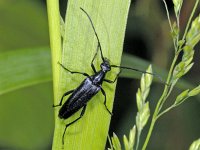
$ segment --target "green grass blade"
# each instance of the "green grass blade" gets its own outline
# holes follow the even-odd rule
[[[8,92],[12,91],[29,86],[30,86],[41,83],[42,82],[50,81],[52,79],[51,75],[50,56],[50,51],[48,47],[42,47],[44,48],[28,49],[23,49],[10,51],[6,52],[2,52],[0,55],[0,95],[4,94]]]
[[[0,3],[0,16],[1,20],[0,27],[0,53],[4,51],[15,49],[26,48],[36,47],[49,44],[47,28],[48,27],[47,22],[46,10],[45,10],[43,4],[42,6],[42,1],[22,0],[19,1],[15,3],[14,1],[1,0]]]
[[[58,89],[59,91],[58,84],[59,80],[60,68],[57,64],[61,57],[61,41],[60,24],[60,20],[59,5],[59,1],[51,0],[47,0],[47,8],[48,16],[49,28],[50,38],[51,56],[52,63],[53,81],[54,100],[55,102],[58,98]]]
[[[51,61],[50,50],[48,47],[40,47],[42,48],[24,49],[13,50],[6,52],[2,52],[0,55],[0,95],[16,90],[45,82],[51,81],[52,79],[52,75],[50,61]],[[125,66],[129,66],[134,68],[138,68],[142,70],[145,70],[145,66],[146,68],[150,62],[143,60],[142,59],[132,55],[127,54],[123,54],[122,59],[122,65]],[[136,72],[124,70],[120,76],[120,77],[129,78],[139,79],[141,75],[141,74]],[[183,89],[190,89],[194,87],[194,85],[185,80],[181,80],[180,83],[177,84],[178,88]],[[153,68],[157,74],[159,74],[163,79],[165,78],[167,74],[166,70],[160,68],[153,65],[154,66]]]
[[[65,28],[62,58],[63,65],[72,70],[77,71],[86,72],[89,74],[93,74],[91,67],[90,68],[91,61],[95,53],[97,46],[97,40],[87,17],[80,9],[81,6],[90,16],[93,22],[102,46],[104,56],[110,59],[112,64],[120,64],[125,30],[127,17],[130,1],[128,0],[117,0],[113,1],[101,0],[91,1],[93,0],[77,1],[69,0],[68,4]],[[64,149],[79,149],[86,150],[90,149],[101,150],[105,148],[109,125],[111,116],[106,110],[103,104],[104,98],[102,94],[98,93],[88,104],[84,117],[80,120],[68,128],[65,137],[65,142]],[[82,75],[72,75],[64,70],[62,68],[61,73],[59,92],[60,97],[65,92],[76,88],[84,78]],[[61,121],[57,116],[56,119],[55,134],[54,136],[53,149],[62,149],[62,137],[65,125],[80,116],[80,111],[65,121]],[[107,105],[111,111],[114,97],[115,85],[104,84],[103,87],[107,95]],[[118,71],[117,69],[107,75],[107,78],[113,79]],[[101,61],[100,56],[98,54],[95,64],[98,71]],[[56,115],[58,112],[59,108],[56,108]],[[60,102],[58,98],[57,103]]]

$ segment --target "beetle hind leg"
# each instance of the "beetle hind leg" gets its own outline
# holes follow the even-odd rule
[[[63,134],[62,139],[62,143],[64,146],[64,139],[66,131],[66,130],[69,126],[73,124],[83,117],[84,113],[85,113],[86,107],[88,105],[84,105],[86,106],[83,106],[83,108],[79,117],[73,121],[67,124],[66,124]]]

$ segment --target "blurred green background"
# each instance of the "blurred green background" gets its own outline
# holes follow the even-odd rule
[[[0,62],[0,90],[5,89],[5,85],[14,77],[18,80],[12,86],[16,88],[9,91],[0,92],[0,149],[40,150],[51,149],[52,137],[53,137],[54,117],[52,105],[53,101],[51,74],[51,65],[49,43],[47,14],[45,0],[0,0],[0,59],[5,60]],[[124,52],[137,56],[150,62],[164,69],[168,69],[174,52],[170,35],[168,23],[164,6],[161,0],[137,0],[132,2],[130,9],[124,44]],[[176,109],[163,116],[156,125],[155,129],[147,149],[161,150],[183,150],[188,148],[192,141],[200,137],[200,112],[198,109],[200,105],[199,97],[194,97]],[[128,134],[129,130],[134,125],[136,112],[135,95],[136,91],[139,86],[138,80],[120,78],[117,85],[116,95],[111,123],[110,134],[114,132],[122,139],[123,134]],[[199,64],[200,54],[198,45],[196,48],[195,61],[195,65],[185,78],[191,84],[195,86],[199,85]],[[181,27],[184,29],[195,0],[184,1],[181,16]],[[149,98],[151,106],[152,111],[156,102],[161,94],[162,88],[165,86],[161,84],[153,84]],[[26,72],[33,74],[38,74],[37,80],[34,81],[25,76],[23,72],[17,70],[24,67]],[[60,0],[62,15],[64,14],[67,1]],[[36,70],[32,70],[29,64],[33,65],[38,59],[41,63]],[[171,17],[174,18],[172,1],[168,1]],[[172,100],[182,90],[177,88],[171,97]],[[20,55],[35,49],[36,53],[32,52],[28,53],[28,57],[24,58]],[[23,81],[25,86],[18,87],[17,83]],[[146,136],[146,131],[144,131],[142,136]],[[27,82],[22,80],[26,78]],[[11,86],[10,82],[7,87]],[[126,61],[122,59],[122,63]],[[160,71],[156,73],[162,74]],[[37,52],[39,48],[40,53]]]

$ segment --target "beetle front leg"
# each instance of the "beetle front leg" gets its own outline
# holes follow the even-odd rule
[[[92,70],[93,68],[94,73],[98,73],[97,72],[95,68],[93,63],[96,57],[98,52],[99,45],[98,43],[96,52],[92,60],[91,64]]]
[[[112,113],[108,108],[106,104],[106,94],[104,90],[103,89],[102,87],[101,90],[101,91],[105,98],[104,103],[105,106],[110,115],[112,115]]]
[[[68,95],[72,93],[74,90],[71,90],[67,92],[63,94],[63,95],[61,99],[59,104],[57,105],[53,105],[53,107],[61,106],[62,104],[63,98]]]
[[[79,117],[70,123],[66,125],[63,133],[62,139],[62,143],[64,146],[64,138],[66,131],[67,128],[74,123],[80,119],[81,119],[85,112],[86,108],[87,105],[84,105],[80,115]]]
[[[113,81],[112,80],[104,79],[105,82],[110,83],[115,83],[115,82],[118,78],[121,72],[121,71],[120,69],[119,73],[118,73]]]
[[[71,73],[73,74],[77,73],[75,74],[81,74],[87,77],[89,77],[89,75],[87,73],[75,71],[72,71],[68,69],[62,64],[59,62],[58,63],[62,68]]]

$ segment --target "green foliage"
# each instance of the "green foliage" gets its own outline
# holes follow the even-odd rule
[[[133,150],[135,142],[136,128],[135,124],[134,126],[130,131],[129,136],[129,140],[126,136],[125,134],[123,137],[124,145],[124,149],[127,150]],[[113,137],[112,135],[110,143],[111,148],[108,148],[108,150],[120,150],[122,149],[121,146],[119,139],[115,133],[113,133]]]
[[[126,136],[125,134],[123,137],[123,138],[125,150],[132,150],[134,148],[135,140],[136,131],[136,127],[134,124],[134,127],[130,130],[129,135],[129,140]]]
[[[196,96],[196,95],[200,94],[200,85],[190,91],[188,90],[190,89],[188,89],[184,91],[180,94],[178,95],[175,101],[174,105],[178,106],[179,105],[183,102],[188,98],[192,96]]]
[[[194,49],[193,49],[198,42],[199,42],[200,38],[200,16],[198,16],[192,23],[191,27],[186,36],[185,42],[182,40],[180,41],[178,47],[179,45],[179,51],[183,50],[183,52],[182,61],[177,64],[174,69],[173,74],[172,85],[173,87],[176,83],[178,79],[179,79],[189,71],[192,67],[194,63],[192,62],[194,54]],[[185,43],[185,45],[182,49],[182,45]]]
[[[199,94],[200,92],[200,85],[198,86],[192,90],[188,93],[188,96],[195,96]]]
[[[52,87],[51,64],[50,62],[51,58],[49,46],[48,29],[46,11],[40,1],[22,0],[16,2],[12,1],[2,0],[0,3],[0,14],[1,18],[0,29],[0,103],[0,135],[1,143],[0,145],[1,149],[18,149],[22,150],[37,149],[46,149],[47,145],[51,142],[51,137],[53,133],[53,119],[52,98],[53,100]]]
[[[40,84],[44,82],[48,82],[52,80],[52,74],[50,64],[51,57],[50,52],[50,48],[48,47],[37,47],[39,48],[21,49],[13,50],[2,52],[0,54],[0,78],[1,76],[0,85],[0,95],[2,95],[16,90],[20,90],[20,89],[29,87],[33,85]],[[131,56],[127,54],[123,54],[122,59],[122,64],[125,66],[133,66],[137,68],[143,68],[150,62],[147,62],[135,56]],[[120,77],[131,78],[135,78],[139,79],[139,75],[134,73],[127,70],[123,70],[122,75],[121,73]],[[193,87],[190,83],[185,80],[180,80],[182,85],[178,86],[181,89]],[[157,72],[163,72],[163,76],[167,75],[166,74],[166,70],[159,69],[155,65]],[[15,76],[13,76],[12,72],[15,72]],[[15,65],[19,67],[11,67]]]
[[[1,77],[0,84],[0,95],[26,87],[34,85],[52,80],[51,72],[50,59],[50,49],[46,47],[41,47],[43,48],[22,49],[9,51],[2,52],[0,55],[0,79]],[[15,74],[13,77],[13,73]],[[50,68],[48,69],[45,68]]]
[[[197,0],[194,7],[189,20],[182,39],[180,39],[180,28],[179,23],[180,11],[182,6],[183,0],[173,0],[175,13],[176,17],[176,21],[172,25],[169,14],[167,6],[165,0],[163,0],[165,6],[170,27],[175,51],[175,55],[170,68],[167,79],[165,87],[162,95],[159,99],[153,114],[149,130],[143,145],[142,150],[146,150],[149,141],[154,127],[157,120],[164,114],[183,103],[185,100],[192,96],[196,96],[196,95],[200,94],[200,85],[195,88],[191,90],[187,89],[185,90],[177,96],[173,104],[169,106],[163,110],[163,107],[177,82],[181,78],[191,69],[194,64],[193,60],[194,54],[194,48],[196,44],[200,42],[200,18],[199,16],[191,23],[191,19],[193,16],[199,2],[199,0]],[[136,117],[137,137],[137,145],[132,149],[138,149],[140,139],[140,135],[142,130],[146,124],[150,115],[149,102],[145,102],[146,98],[149,93],[149,88],[152,81],[152,77],[147,74],[142,76],[141,81],[141,88],[139,88],[136,96],[137,100],[137,104],[138,110]],[[190,148],[190,149],[199,149],[199,140],[194,142]],[[178,62],[178,58],[181,52],[183,52],[182,58],[180,62]],[[125,137],[124,145],[128,145],[127,139]],[[135,140],[135,136],[133,136],[132,140]],[[147,71],[151,72],[151,68]],[[190,23],[192,24],[189,30]]]
[[[180,104],[187,98],[188,98],[188,94],[189,90],[188,89],[182,92],[182,93],[178,95],[175,101],[175,105],[179,105]]]
[[[80,7],[84,9],[89,14],[99,38],[104,56],[110,59],[113,64],[120,64],[121,57],[124,37],[127,18],[130,2],[129,0],[123,0],[123,5],[121,5],[121,0],[111,1],[103,0],[85,0],[77,1],[69,0],[68,3],[65,19],[60,19],[51,18],[55,6],[53,5],[54,1],[48,0],[48,9],[50,28],[50,37],[55,38],[51,42],[52,54],[56,57],[52,60],[53,68],[53,72],[54,90],[55,97],[54,100],[54,104],[58,104],[64,92],[77,88],[76,87],[80,84],[84,77],[80,75],[72,75],[64,70],[65,69],[58,70],[59,65],[56,65],[58,61],[71,70],[86,72],[91,75],[93,73],[90,65],[96,51],[98,43],[91,25],[86,15],[81,11]],[[55,109],[55,128],[53,144],[53,149],[81,149],[102,149],[105,147],[110,119],[111,117],[105,109],[104,105],[102,105],[102,96],[100,92],[97,96],[93,97],[93,101],[89,102],[84,116],[77,122],[68,128],[64,138],[65,144],[62,146],[62,135],[66,124],[76,119],[80,114],[77,113],[68,119],[64,121],[57,117],[59,107]],[[103,87],[106,92],[106,96],[107,100],[106,104],[111,111],[114,98],[114,91],[117,84],[111,84],[108,86]],[[60,28],[59,34],[52,35],[55,31],[50,25],[57,21],[57,27],[61,24]],[[98,53],[98,55],[94,62],[95,67],[99,70],[99,68],[101,61]],[[56,39],[61,39],[62,36],[62,50],[59,51],[60,46]],[[111,79],[115,78],[114,74],[110,73],[107,78]],[[58,13],[58,5],[57,5],[56,13]],[[56,44],[59,49],[56,49]],[[114,140],[117,146],[117,141]],[[70,133],[77,133],[75,134],[68,134]],[[99,142],[93,142],[95,140]]]
[[[196,44],[200,41],[200,14],[192,23],[191,27],[186,36],[186,45],[189,46],[192,50]]]
[[[200,150],[200,139],[196,140],[191,144],[191,145],[189,149],[190,150]]]
[[[150,116],[150,111],[149,104],[148,100],[146,103],[146,99],[148,95],[150,90],[150,86],[152,82],[153,78],[151,72],[152,74],[152,69],[151,64],[146,71],[147,72],[149,73],[145,74],[142,74],[140,85],[140,88],[138,88],[138,91],[136,95],[136,99],[138,110],[136,118],[136,127],[134,124],[134,127],[130,130],[129,137],[129,141],[126,136],[125,134],[123,138],[124,140],[124,144],[125,150],[131,150],[134,148],[134,144],[136,149],[136,150],[138,149],[140,138],[141,133],[147,122]],[[118,138],[114,133],[112,138],[111,136],[112,141],[111,146],[111,147],[116,148],[114,147],[119,148],[116,150],[119,150],[121,149],[121,145]],[[135,138],[137,132],[137,141],[135,146]],[[136,133],[136,129],[137,127],[137,131]],[[113,149],[115,150],[117,149]]]
[[[179,16],[180,15],[180,11],[182,6],[183,0],[173,0],[174,5],[174,9],[176,16]]]
[[[145,102],[150,90],[150,86],[153,78],[151,74],[143,74],[141,78],[140,87],[136,95],[136,99],[138,111],[136,117],[137,136],[137,140],[136,149],[137,150],[139,145],[139,141],[142,130],[147,123],[148,120],[150,116],[150,113],[149,102]],[[152,68],[150,65],[146,71],[146,72],[151,73],[152,73]]]
[[[65,36],[65,23],[59,15],[57,4],[54,0],[51,6],[48,3],[48,8],[55,8],[58,10],[52,9],[48,10],[52,17],[49,16],[50,26],[52,57],[50,55],[48,32],[46,11],[39,1],[22,0],[16,3],[4,0],[0,3],[1,17],[0,30],[1,28],[0,43],[0,94],[1,106],[0,111],[1,133],[0,131],[1,145],[3,148],[18,149],[45,149],[51,141],[53,126],[52,91],[51,83],[52,77],[50,60],[53,59],[54,78],[56,72],[60,76],[59,67],[57,62],[61,52],[60,38]],[[173,70],[175,80],[179,80],[189,70],[193,63],[194,47],[199,41],[199,16],[192,23],[191,28],[189,22],[185,31],[185,34],[181,40],[179,37],[180,30],[178,22],[174,22],[172,26],[172,36],[176,46],[176,52],[185,51],[180,66],[177,62],[177,70]],[[119,37],[112,34],[113,28],[108,28],[107,32],[105,28],[110,26],[118,29],[115,33],[120,32],[120,25],[116,22],[105,24],[98,20],[96,16],[100,11],[105,11],[103,16],[109,16],[105,20],[109,20],[112,14],[99,7],[94,14],[92,9],[88,10],[94,19],[95,25],[101,38],[106,56],[114,60],[116,56],[110,54],[115,47],[113,45],[120,42],[116,40],[111,40]],[[175,107],[175,103],[180,104],[190,97],[199,94],[200,87],[190,88],[195,86],[181,80],[174,85],[183,90],[181,96],[178,96],[173,105],[167,109],[162,111],[157,117],[158,118],[168,111]],[[149,102],[145,102],[148,91],[141,90],[148,86],[143,81],[143,87],[137,93],[138,108],[140,109],[140,114],[138,126],[143,129],[149,114]],[[137,57],[124,54],[122,58],[122,64],[125,66],[130,66],[144,70],[148,66],[149,62],[144,61]],[[130,130],[129,137],[123,136],[124,146],[126,150],[131,150],[136,146],[138,134],[138,127],[135,126]],[[121,77],[132,78],[139,78],[140,74],[124,70]],[[174,1],[176,16],[179,16],[182,4],[182,1]],[[161,76],[166,76],[166,70],[160,69],[154,66],[155,72],[162,73]],[[80,44],[75,40],[81,37],[74,37],[69,32],[71,43]],[[88,30],[90,30],[89,24],[86,18],[81,17],[76,20],[78,25],[80,20],[87,22]],[[89,44],[93,48],[89,49],[81,49],[93,54],[95,50],[95,45]],[[89,57],[87,62],[82,62],[77,68],[83,64],[89,64],[84,68],[79,68],[86,70],[90,63]],[[116,147],[121,148],[119,140],[115,139]],[[70,55],[73,53],[69,51],[66,59],[71,60]],[[190,147],[198,148],[198,141]],[[82,142],[87,144],[87,140],[85,137]],[[82,80],[81,78],[74,81],[77,83]],[[57,140],[59,142],[62,135],[59,135]],[[54,79],[54,85],[58,84],[55,78]],[[122,18],[113,16],[117,20]],[[83,35],[85,37],[85,34],[76,34],[79,36]],[[67,73],[63,73],[65,77],[63,79],[64,81]],[[71,18],[76,18],[73,13]],[[51,26],[54,22],[58,25]],[[96,103],[91,105],[94,106],[96,110]],[[55,91],[60,88],[54,87]],[[79,52],[72,52],[76,55]],[[68,66],[70,65],[66,62],[64,63]],[[109,46],[110,42],[114,44]],[[102,105],[102,101],[98,103]],[[97,114],[93,116],[99,117]],[[123,30],[126,30],[124,25]],[[85,38],[90,38],[90,35]],[[96,64],[99,65],[97,60]],[[80,48],[78,46],[74,48]],[[81,53],[84,51],[78,51]],[[78,60],[73,58],[77,62]],[[111,74],[109,77],[113,77]],[[105,128],[103,125],[101,128]],[[197,1],[195,8],[198,3]],[[95,142],[99,140],[98,138]]]
[[[113,132],[113,137],[111,138],[112,142],[113,150],[121,150],[121,145],[119,140],[116,134],[114,133]]]
[[[136,118],[136,125],[139,133],[140,132],[141,132],[144,127],[146,124],[149,118],[150,114],[149,104],[147,101],[138,112]]]
[[[188,32],[188,30],[190,23],[199,2],[199,0],[197,0],[194,7],[189,20],[182,39],[181,40],[179,39],[180,35],[179,18],[179,13],[182,5],[182,1],[173,1],[174,3],[175,12],[176,16],[176,21],[174,24],[177,24],[177,26],[175,25],[171,28],[171,21],[168,15],[168,18],[171,29],[171,31],[174,31],[174,36],[172,36],[174,43],[175,55],[170,68],[166,83],[171,85],[169,86],[165,86],[165,88],[161,97],[158,102],[152,118],[151,124],[144,144],[142,150],[145,150],[146,148],[152,132],[156,121],[159,118],[164,114],[170,110],[176,107],[182,103],[188,98],[190,97],[189,94],[190,91],[187,89],[184,91],[179,95],[177,97],[174,104],[173,104],[167,108],[165,110],[161,111],[166,101],[177,82],[177,81],[189,71],[193,65],[194,47],[199,41],[199,28],[200,24],[198,23],[199,21],[199,17],[197,17],[193,22]],[[183,53],[182,60],[176,65],[175,65],[177,61],[181,51],[183,51]],[[195,95],[199,94],[198,88],[199,87],[195,88]],[[168,14],[168,9],[165,0],[163,0]]]

